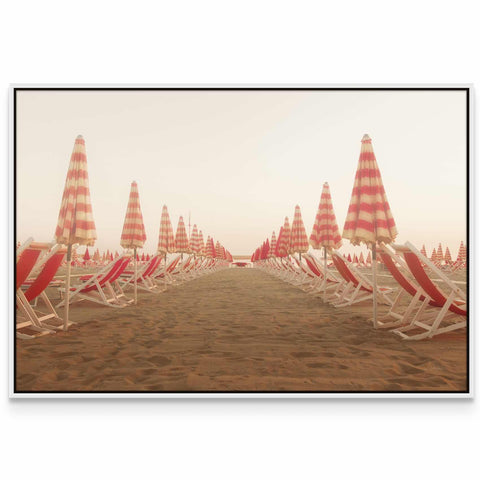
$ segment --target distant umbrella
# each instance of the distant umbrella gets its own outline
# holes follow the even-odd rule
[[[291,232],[288,217],[285,217],[284,225],[283,228],[281,238],[279,242],[277,242],[278,248],[278,257],[284,257],[288,256],[290,249],[290,236]]]
[[[182,216],[180,216],[177,227],[175,238],[175,248],[176,252],[183,254],[184,253],[190,253],[189,241],[187,235],[185,226],[184,221]]]
[[[308,239],[302,217],[301,212],[299,205],[296,205],[295,209],[294,218],[292,225],[291,235],[290,242],[290,253],[298,253],[301,260],[301,253],[307,253],[309,246]]]
[[[275,233],[273,230],[270,243],[269,257],[271,257],[275,256],[276,247],[277,241]]]

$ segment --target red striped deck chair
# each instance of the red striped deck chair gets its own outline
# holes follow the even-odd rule
[[[326,289],[327,294],[326,298],[333,296],[334,297],[338,297],[337,293],[341,288],[343,284],[341,280],[336,277],[333,273],[325,269],[313,255],[309,254],[305,254],[302,258],[305,262],[307,269],[313,274],[315,279],[306,291],[311,294],[321,293],[322,295]],[[326,288],[325,287],[325,282],[327,283]]]
[[[25,319],[30,320],[31,313],[25,302],[23,293],[21,289],[37,263],[41,255],[46,253],[52,244],[34,242],[30,237],[24,244],[17,249],[17,254],[15,275],[16,291],[16,305],[18,309],[23,315]],[[44,334],[51,333],[51,330],[44,328],[39,325],[32,324],[29,330],[39,334]],[[19,330],[16,337],[23,338],[31,338],[35,335],[22,334]]]
[[[176,270],[177,266],[181,259],[180,255],[175,258],[175,259],[171,260],[169,264],[160,271],[155,275],[154,279],[157,283],[161,281],[165,284],[174,282],[174,277],[173,279],[172,273]]]
[[[333,300],[332,303],[335,307],[342,307],[351,305],[368,300],[373,298],[373,284],[362,274],[338,252],[334,251],[332,254],[332,259],[336,269],[346,283],[337,300]],[[388,296],[394,289],[377,285],[377,302],[392,305],[392,301]]]
[[[426,257],[420,252],[408,241],[405,245],[392,245],[396,252],[402,255],[411,273],[427,297],[429,305],[437,307],[437,315],[423,315],[425,307],[417,312],[408,325],[395,329],[395,333],[408,340],[419,340],[466,327],[467,323],[467,306],[466,295],[463,291]],[[442,283],[442,287],[448,289],[448,293],[444,292],[439,286],[434,283],[425,269],[425,264]],[[447,324],[441,328],[442,323]],[[422,305],[427,303],[424,301]]]
[[[52,286],[52,282],[67,252],[67,248],[62,248],[58,245],[42,260],[41,265],[36,269],[40,272],[34,279],[25,281],[21,288],[27,288],[24,293],[20,288],[17,294],[17,304],[24,315],[25,320],[16,324],[17,334],[23,338],[33,338],[39,335],[24,333],[20,331],[32,330],[43,333],[42,330],[46,329],[49,334],[51,330],[58,330],[64,328],[64,320],[58,315],[45,291],[47,287]],[[41,311],[36,301],[33,305],[31,304],[37,299],[41,300],[47,312]],[[69,326],[75,322],[69,322]]]
[[[137,283],[137,288],[152,293],[160,293],[164,290],[161,290],[154,280],[156,273],[161,267],[163,256],[158,254],[153,256],[150,260],[139,269],[136,276],[134,272],[126,270],[120,280],[123,286],[128,287],[133,287],[136,281]]]
[[[127,299],[123,290],[119,282],[120,277],[127,267],[131,259],[130,255],[126,254],[118,257],[95,274],[80,277],[80,283],[71,287],[69,299],[69,303],[84,301],[89,301],[103,305],[118,308],[122,308],[132,303],[134,299]],[[62,300],[56,307],[64,305],[65,300]],[[65,292],[64,288],[59,291]]]

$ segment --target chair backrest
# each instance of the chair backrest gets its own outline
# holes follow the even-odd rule
[[[447,300],[447,297],[432,281],[425,270],[420,259],[417,254],[408,247],[397,247],[397,250],[401,251],[406,262],[412,274],[426,294],[439,306],[443,306]],[[466,309],[458,306],[454,303],[449,306],[449,310],[460,315],[466,315]]]
[[[323,278],[323,276],[321,272],[314,263],[309,256],[305,256],[302,258],[304,258],[307,265],[311,272],[316,276]]]
[[[178,256],[172,261],[170,263],[167,267],[167,273],[170,273],[175,269],[181,258],[182,257]]]
[[[28,247],[23,250],[17,258],[16,267],[16,289],[20,288],[22,284],[23,284],[34,267],[41,253],[46,251],[50,248],[50,244],[45,243],[31,242]]]
[[[143,278],[149,277],[158,267],[159,263],[161,262],[162,258],[160,255],[154,255],[150,260],[142,275]]]
[[[97,280],[101,288],[108,282],[113,281],[112,278],[117,279],[119,277],[115,276],[122,266],[126,267],[127,261],[125,264],[126,258],[130,261],[130,257],[120,256],[110,263],[94,276]],[[94,282],[88,285],[81,289],[81,293],[86,293],[93,290],[97,289],[97,286]]]
[[[28,302],[30,302],[40,295],[48,286],[57,272],[67,252],[67,248],[62,248],[55,251],[45,262],[40,272],[29,287],[25,292],[25,296]]]
[[[337,270],[344,279],[348,282],[353,283],[355,287],[359,285],[359,281],[353,273],[349,267],[344,259],[338,253],[332,252],[332,259]]]

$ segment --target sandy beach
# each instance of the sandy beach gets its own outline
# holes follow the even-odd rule
[[[417,342],[407,342],[386,330],[374,330],[368,320],[371,316],[371,302],[337,309],[258,269],[227,269],[168,289],[162,294],[140,293],[137,307],[115,309],[84,302],[71,306],[70,317],[76,323],[67,331],[30,340],[16,340],[16,391],[21,392],[96,392],[119,391],[173,392],[270,392],[293,391],[303,392],[404,391],[460,392],[467,390],[467,345],[465,329]],[[387,308],[380,307],[380,315]]]

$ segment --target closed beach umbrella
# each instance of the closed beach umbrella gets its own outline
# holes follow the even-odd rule
[[[158,249],[157,247],[158,253],[163,253],[166,257],[167,253],[175,253],[175,241],[173,233],[173,230],[168,211],[167,206],[164,205],[162,209],[159,234]]]
[[[221,245],[218,239],[215,245],[215,256],[220,259],[222,258],[222,256]]]
[[[275,233],[273,230],[270,243],[269,257],[271,257],[275,256],[276,247],[277,241]]]
[[[70,281],[72,254],[72,245],[77,244],[89,246],[93,246],[97,237],[93,216],[90,195],[86,151],[84,138],[80,134],[75,141],[66,178],[55,234],[56,243],[67,245],[67,266],[64,323],[64,330],[68,330],[69,302]]]
[[[277,242],[278,246],[278,256],[283,257],[288,256],[290,249],[290,234],[291,232],[288,217],[285,217],[284,225],[283,228],[281,238],[279,242]]]
[[[213,239],[210,238],[208,235],[205,247],[205,256],[208,258],[215,258],[215,249],[213,243]]]
[[[280,227],[279,234],[277,240],[275,249],[274,254],[276,257],[280,257],[280,247],[282,242],[283,232],[283,227],[284,226]]]
[[[463,242],[462,240],[459,249],[456,263],[462,263],[466,262],[467,257],[467,253],[466,248]]]
[[[165,259],[164,272],[164,276],[165,286],[166,288],[167,274],[166,276],[167,258],[167,253],[175,253],[175,241],[172,226],[167,207],[165,204],[162,209],[161,219],[160,221],[159,238],[157,250],[159,254],[164,254]]]
[[[374,327],[377,328],[376,275],[376,242],[392,243],[398,234],[386,195],[372,145],[372,141],[368,135],[364,135],[361,142],[361,150],[349,207],[343,231],[342,237],[349,240],[354,245],[358,245],[363,242],[372,248],[372,265],[374,289],[373,294],[373,317]]]
[[[441,244],[440,242],[436,252],[437,256],[437,262],[440,263],[442,262],[444,258],[443,251]]]
[[[206,256],[205,246],[203,236],[201,229],[198,233],[199,252],[199,255],[203,257],[204,256]]]
[[[87,247],[84,254],[83,258],[84,262],[86,262],[91,259],[89,252],[88,247]]]
[[[181,215],[178,222],[177,229],[175,237],[175,248],[176,252],[181,253],[183,259],[183,253],[190,253],[189,241],[187,235],[185,226],[184,221]]]
[[[299,204],[295,208],[294,219],[292,225],[290,245],[290,253],[298,253],[301,260],[301,253],[307,252],[309,247],[308,239],[304,225]]]
[[[137,274],[137,248],[143,248],[146,239],[146,235],[140,203],[137,183],[134,180],[131,184],[130,193],[123,227],[120,242],[121,246],[126,249],[134,249],[134,263],[135,279]],[[135,280],[134,285],[134,303],[137,304],[137,283]]]
[[[421,250],[420,249],[421,254],[428,258],[427,255],[426,249],[424,244],[423,243]]]
[[[200,255],[201,253],[201,249],[199,241],[198,229],[196,223],[195,225],[194,223],[192,232],[189,241],[189,247],[191,251],[194,255]]]
[[[435,247],[432,252],[431,257],[430,256],[431,261],[435,263],[437,261],[437,257],[436,250]]]
[[[323,185],[320,201],[313,228],[309,240],[310,245],[315,249],[324,248],[324,267],[326,272],[327,266],[327,251],[340,248],[342,242],[331,198],[329,185],[326,181]],[[326,299],[326,275],[324,281],[324,302]]]
[[[451,254],[448,247],[447,246],[445,252],[444,256],[444,260],[447,265],[450,265],[452,263],[452,259]]]

